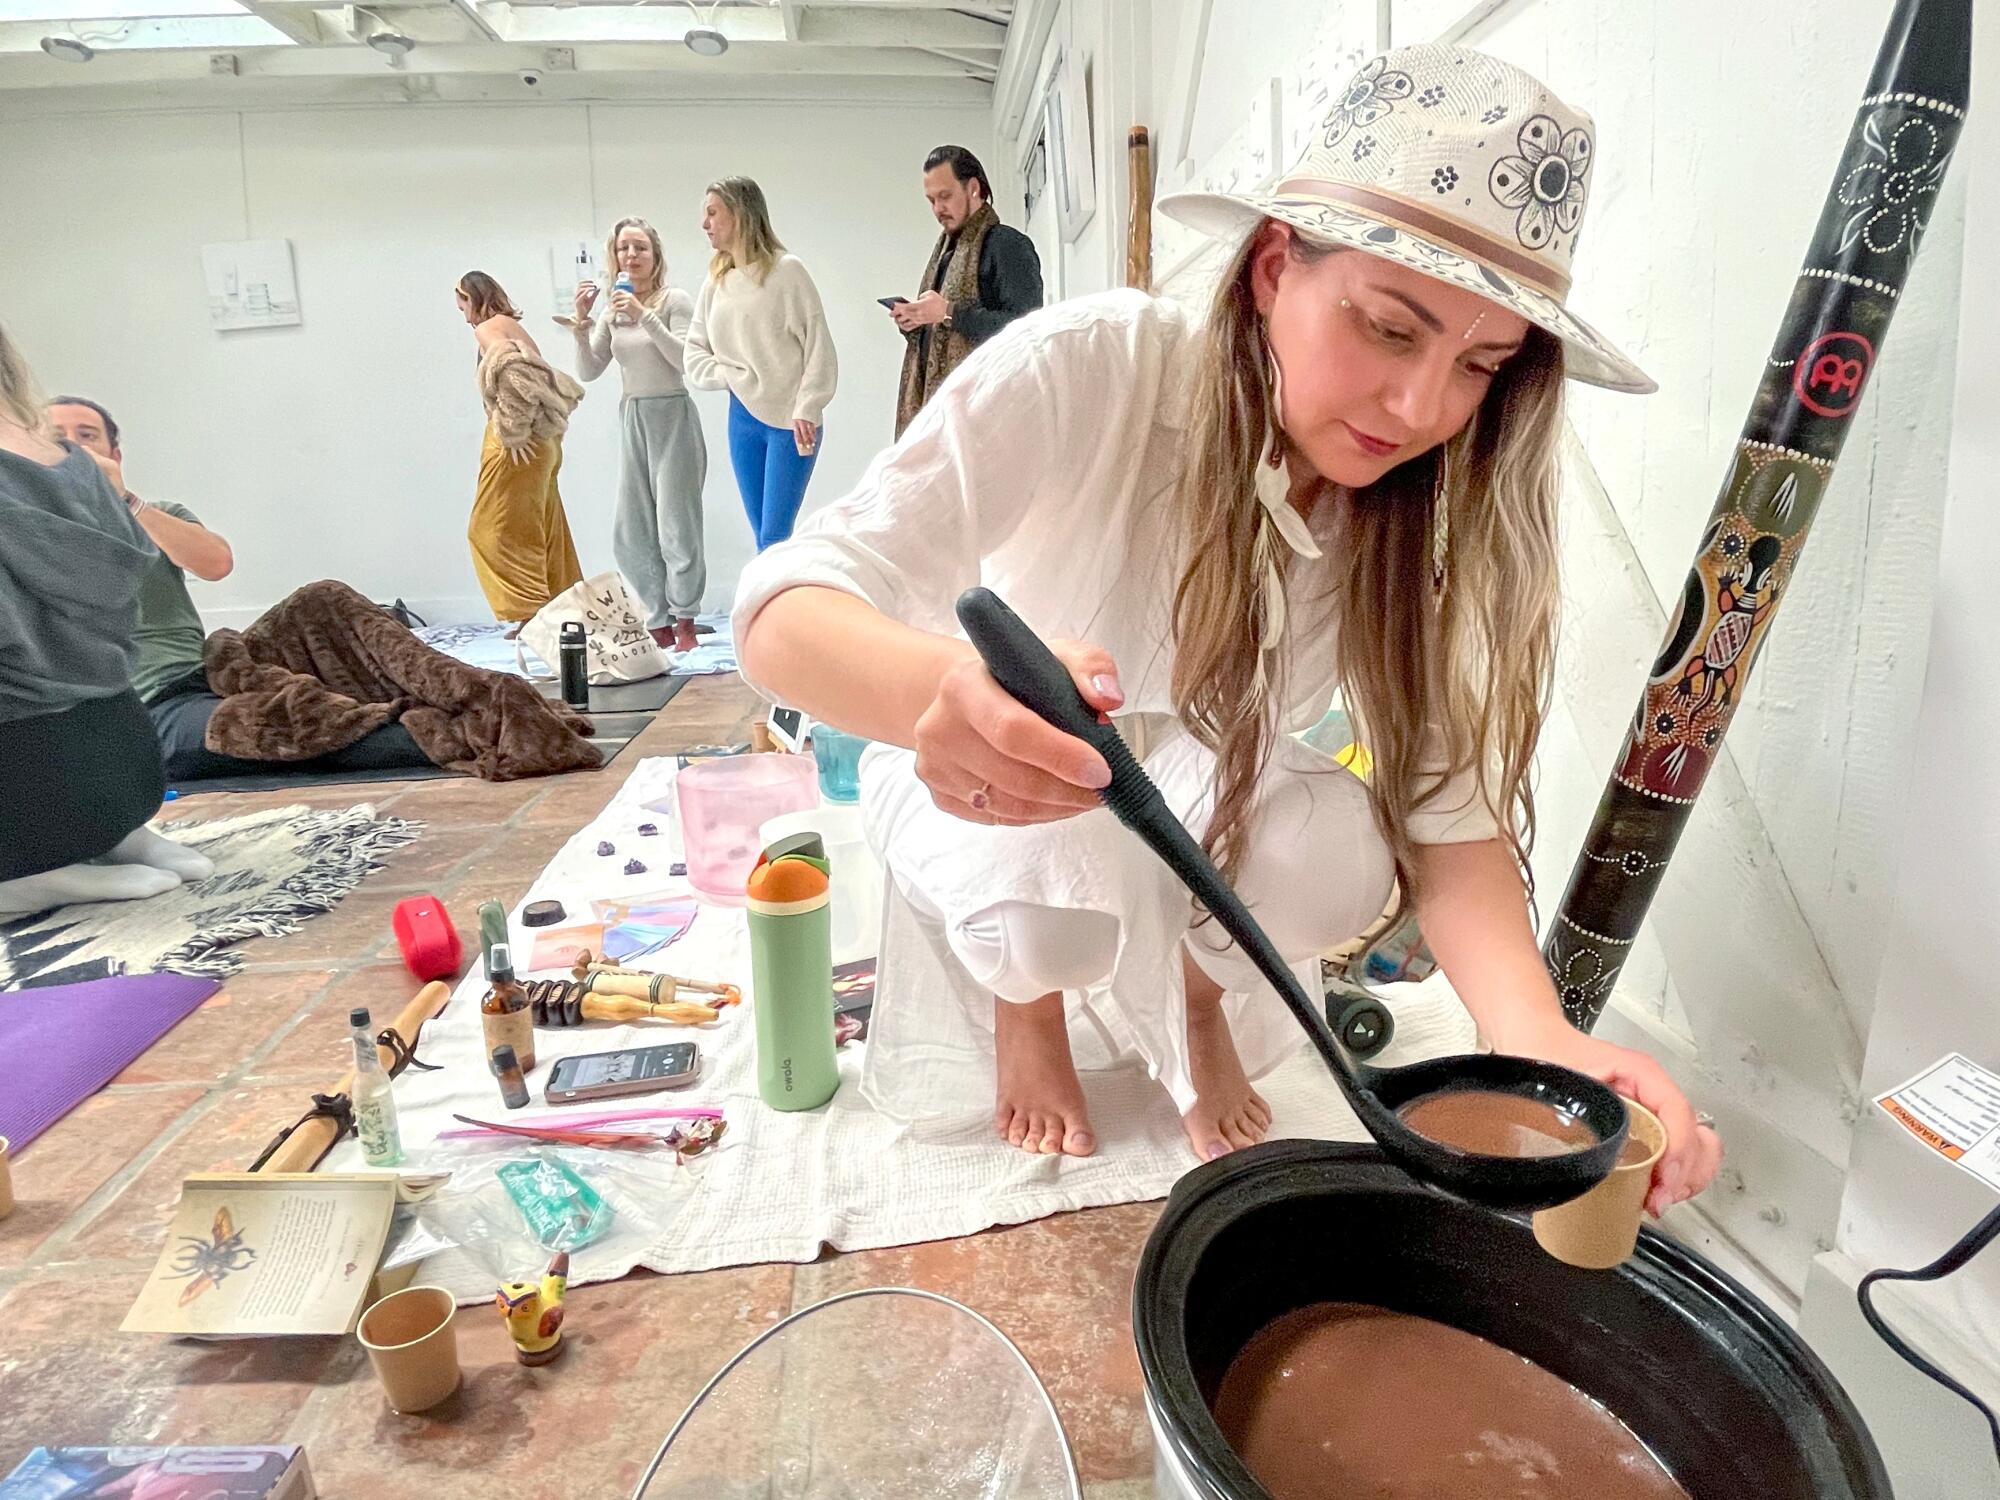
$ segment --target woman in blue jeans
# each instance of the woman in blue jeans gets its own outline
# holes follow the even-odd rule
[[[697,388],[730,391],[729,440],[732,464],[759,552],[790,536],[821,444],[823,413],[836,388],[837,359],[817,289],[801,262],[777,240],[761,188],[749,178],[731,177],[711,185],[706,196],[702,228],[715,252],[686,336],[684,366],[686,381]]]

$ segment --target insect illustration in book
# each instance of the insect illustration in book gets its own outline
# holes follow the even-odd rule
[[[190,1279],[179,1298],[179,1305],[187,1306],[232,1274],[246,1269],[256,1261],[258,1251],[244,1243],[243,1232],[237,1229],[227,1207],[217,1209],[208,1241],[195,1236],[181,1236],[182,1247],[175,1255],[172,1272],[175,1277]]]

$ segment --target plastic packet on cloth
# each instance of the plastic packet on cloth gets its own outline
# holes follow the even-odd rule
[[[670,1155],[550,1146],[506,1138],[448,1143],[429,1154],[428,1162],[450,1169],[450,1181],[417,1209],[424,1228],[456,1245],[499,1282],[520,1275],[522,1267],[545,1264],[553,1250],[568,1250],[573,1258],[572,1280],[582,1280],[601,1264],[617,1275],[638,1261],[676,1217],[689,1189]]]
[[[609,1229],[616,1213],[598,1192],[572,1168],[560,1161],[528,1159],[509,1161],[495,1173],[538,1241],[548,1250],[576,1251],[601,1238]]]

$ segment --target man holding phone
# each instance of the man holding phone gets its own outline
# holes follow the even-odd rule
[[[1015,319],[1043,305],[1043,287],[1038,253],[1028,236],[1001,223],[992,202],[992,188],[978,158],[961,146],[945,145],[935,148],[925,160],[924,182],[926,198],[943,231],[925,268],[920,295],[913,301],[883,299],[891,318],[907,338],[895,429],[898,436],[953,369],[976,347]]]

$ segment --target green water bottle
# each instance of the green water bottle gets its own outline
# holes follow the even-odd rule
[[[820,835],[808,832],[785,837],[765,849],[747,884],[759,1089],[763,1101],[776,1110],[812,1110],[826,1103],[837,1090],[839,1080],[834,1045],[829,867]]]

